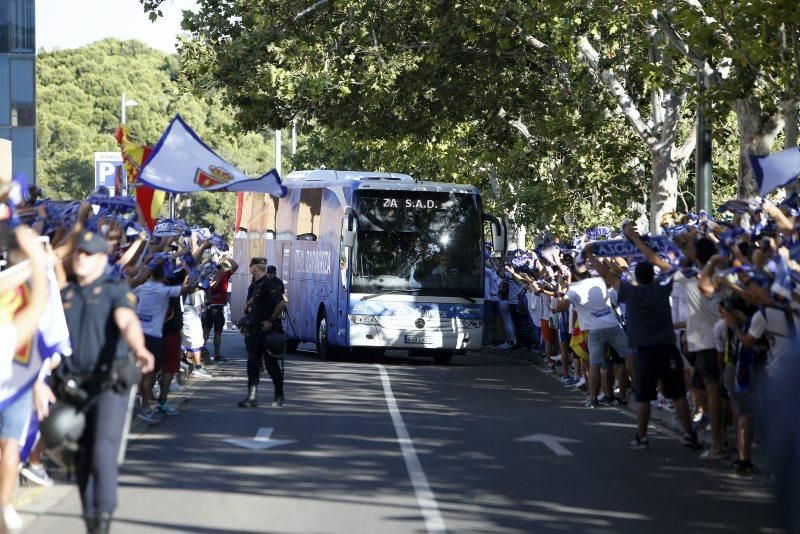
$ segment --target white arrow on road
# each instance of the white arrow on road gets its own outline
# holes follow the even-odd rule
[[[292,443],[293,443],[297,440],[276,440],[270,439],[274,429],[270,427],[271,428],[260,428],[253,439],[225,439],[224,441],[228,443],[253,450],[263,450]]]
[[[539,433],[520,438],[515,441],[540,442],[549,448],[554,453],[558,456],[573,456],[572,452],[562,445],[562,443],[582,443],[582,441],[568,438]]]

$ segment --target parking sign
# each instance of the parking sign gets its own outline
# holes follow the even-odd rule
[[[95,188],[102,185],[108,188],[112,196],[117,194],[126,195],[127,189],[127,181],[123,164],[122,156],[120,152],[94,152],[95,174]],[[119,192],[116,191],[119,187]]]

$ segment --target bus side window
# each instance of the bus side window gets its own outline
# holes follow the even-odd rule
[[[299,189],[290,189],[287,194],[279,200],[277,212],[277,239],[282,240],[294,240],[296,235],[295,230],[295,224],[297,212],[296,208],[300,193]]]
[[[322,190],[318,188],[305,188],[301,191],[297,222],[297,229],[296,231],[297,239],[301,239],[314,240],[320,235],[322,194]],[[314,238],[310,239],[311,234]]]

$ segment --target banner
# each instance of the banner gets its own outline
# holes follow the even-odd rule
[[[630,257],[641,256],[641,252],[636,245],[626,239],[620,240],[598,241],[592,243],[592,251],[595,256],[602,257]],[[655,253],[665,253],[675,248],[668,237],[664,236],[653,237],[643,236],[642,239]]]
[[[286,188],[282,186],[279,175],[274,169],[258,178],[251,178],[224,160],[205,144],[180,116],[176,115],[171,122],[153,149],[152,154],[142,166],[138,181],[154,188],[175,193],[188,193],[204,191],[215,192],[258,192],[280,197],[286,195]]]

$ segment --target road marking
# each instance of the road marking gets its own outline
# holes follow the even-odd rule
[[[573,453],[561,444],[564,443],[582,443],[582,441],[573,439],[538,433],[521,438],[519,438],[515,441],[540,442],[549,448],[554,453],[558,456],[573,456]]]
[[[388,373],[382,365],[376,364],[380,374],[387,404],[404,459],[420,510],[424,518],[427,532],[432,533],[446,533],[446,526],[433,493],[430,487],[411,439],[403,420],[392,391]]]
[[[253,450],[263,450],[292,443],[293,443],[297,440],[272,440],[271,437],[274,429],[270,427],[268,428],[260,428],[254,438],[250,439],[225,439],[224,441],[228,443]]]

